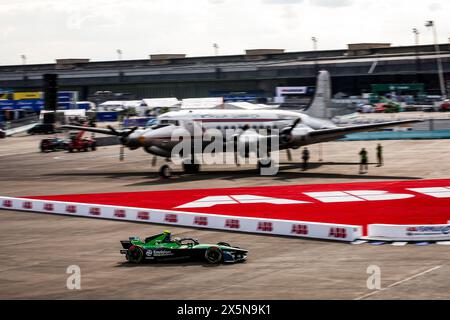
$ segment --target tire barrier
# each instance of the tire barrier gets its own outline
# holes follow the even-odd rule
[[[42,200],[7,197],[0,197],[0,209],[35,212],[60,215],[129,221],[171,225],[183,227],[191,227],[251,233],[331,240],[351,242],[362,237],[362,226],[308,222],[258,218],[253,218],[189,212],[129,207],[68,202]]]

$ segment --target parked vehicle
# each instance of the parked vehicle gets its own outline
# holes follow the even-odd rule
[[[96,148],[96,141],[92,139],[88,138],[83,138],[84,131],[79,131],[81,132],[74,132],[70,133],[70,137],[67,141],[67,149],[69,152],[78,151],[82,151],[86,152],[90,150],[95,152]]]
[[[38,123],[29,129],[28,128],[27,133],[31,135],[38,134],[50,134],[58,132],[55,128],[53,124]]]
[[[41,152],[48,152],[60,150],[66,150],[67,148],[67,141],[63,139],[59,138],[51,138],[47,139],[42,139],[40,144],[40,148]]]
[[[447,100],[444,100],[440,107],[440,111],[444,112],[449,111],[450,111],[450,99],[445,99]]]

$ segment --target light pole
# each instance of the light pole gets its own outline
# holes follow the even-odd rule
[[[441,94],[443,99],[447,98],[446,90],[444,77],[443,66],[440,51],[439,44],[438,46],[437,30],[434,21],[427,21],[425,25],[427,27],[433,28],[432,29],[434,38],[434,42],[435,50],[437,57],[437,61],[438,73],[440,85]]]
[[[121,49],[117,49],[116,51],[118,55],[118,59],[119,61],[122,60],[122,50]]]
[[[415,44],[418,45],[419,45],[420,41],[420,37],[419,39],[420,34],[419,30],[417,28],[413,28],[413,30],[412,30],[414,34],[415,38]]]
[[[219,45],[216,43],[213,44],[214,52],[215,56],[218,56]]]
[[[20,56],[22,60],[22,65],[25,67],[25,66],[27,62],[27,58],[25,54],[23,54]],[[23,69],[23,80],[26,81],[27,79],[27,73],[25,68],[24,68]]]
[[[318,47],[318,39],[316,37],[312,37],[311,39],[313,43],[313,47],[314,51],[317,51]]]

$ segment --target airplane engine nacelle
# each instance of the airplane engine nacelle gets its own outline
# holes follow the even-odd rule
[[[249,134],[247,135],[243,135],[239,138],[238,149],[239,155],[244,158],[249,158],[251,153],[253,153],[259,156],[263,155],[264,157],[269,152],[278,150],[279,146],[277,140],[273,141],[277,144],[274,145],[271,140],[279,137],[265,136],[257,134]]]
[[[149,147],[144,147],[144,149],[147,153],[158,156],[169,158],[171,157],[171,152],[168,150],[163,149],[155,146],[151,146]]]
[[[282,135],[280,138],[280,142],[282,143],[294,145],[301,145],[306,142],[307,142],[309,138],[308,131],[303,129],[298,128],[300,129],[295,128],[289,135]]]

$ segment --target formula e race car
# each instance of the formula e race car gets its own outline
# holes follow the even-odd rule
[[[127,261],[138,264],[148,261],[163,261],[186,260],[196,260],[205,261],[210,264],[231,263],[245,261],[247,257],[247,250],[236,247],[231,247],[228,243],[220,242],[216,244],[200,244],[197,239],[189,238],[171,238],[171,234],[168,230],[164,232],[147,238],[143,241],[138,237],[130,237],[128,240],[121,241],[123,249],[119,252],[126,255]]]

